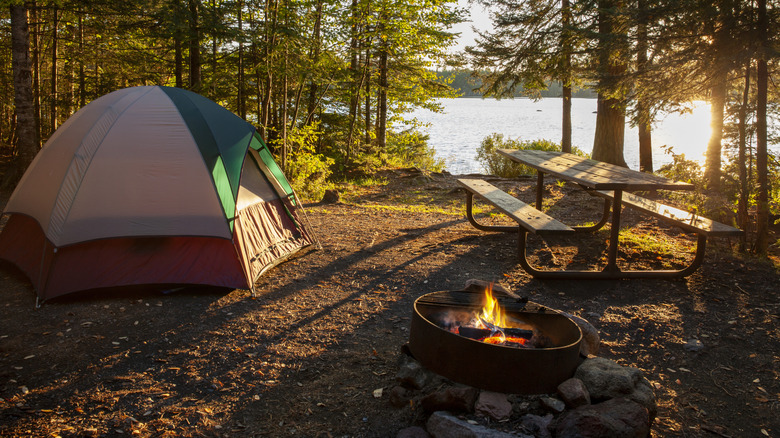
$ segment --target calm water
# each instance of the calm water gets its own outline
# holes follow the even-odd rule
[[[549,139],[559,144],[561,137],[561,98],[548,98],[537,101],[526,99],[508,99],[502,100],[471,98],[441,99],[444,113],[434,113],[427,110],[419,110],[413,114],[417,119],[431,125],[422,129],[430,135],[429,143],[436,151],[438,157],[446,160],[448,172],[456,174],[485,172],[476,160],[476,150],[483,139],[492,133],[501,133],[506,137],[522,140]],[[703,162],[710,131],[709,124],[710,118],[709,105],[701,103],[689,114],[682,115],[672,114],[666,116],[655,125],[653,131],[653,163],[655,169],[671,161],[671,157],[661,150],[660,145],[671,145],[676,153],[684,153],[688,159],[696,159]],[[597,101],[593,99],[572,99],[572,144],[587,152],[591,153],[595,127]],[[639,169],[637,128],[626,127],[624,157],[630,168]]]

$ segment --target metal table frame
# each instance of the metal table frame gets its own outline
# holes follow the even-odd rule
[[[560,179],[576,183],[586,190],[607,190],[613,193],[612,200],[604,199],[604,213],[600,221],[595,225],[587,227],[573,227],[579,231],[596,231],[606,224],[611,208],[611,227],[606,266],[601,271],[591,270],[554,271],[540,270],[531,266],[526,257],[526,243],[527,231],[521,228],[513,228],[519,232],[519,249],[521,266],[536,278],[576,279],[663,278],[675,278],[689,275],[697,269],[703,260],[706,244],[706,235],[698,234],[696,254],[691,264],[682,270],[647,270],[635,271],[621,270],[617,263],[618,246],[621,218],[623,191],[672,190],[690,190],[694,188],[692,184],[675,181],[655,175],[641,172],[618,166],[565,153],[548,151],[499,149],[498,153],[513,161],[527,165],[537,170],[536,199],[536,208],[541,211],[542,205],[545,172]]]

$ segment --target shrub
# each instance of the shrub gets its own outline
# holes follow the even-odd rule
[[[510,160],[496,153],[496,149],[527,149],[551,151],[561,151],[561,145],[546,139],[528,140],[523,141],[509,138],[504,138],[503,134],[498,133],[494,133],[482,140],[477,152],[477,159],[488,173],[497,176],[510,178],[525,175],[534,175],[537,171],[530,167]],[[579,148],[573,147],[573,153],[582,156],[587,156]]]
[[[387,152],[383,159],[391,166],[406,167],[416,167],[422,170],[435,171],[441,171],[445,164],[443,160],[435,157],[435,150],[428,145],[429,136],[414,129],[410,129],[397,132],[389,130],[387,140]]]
[[[315,146],[319,135],[317,123],[295,129],[288,134],[288,142],[289,152],[286,172],[294,190],[303,197],[311,199],[317,199],[322,197],[326,189],[330,187],[327,182],[332,172],[331,167],[334,163],[334,159],[316,153]]]

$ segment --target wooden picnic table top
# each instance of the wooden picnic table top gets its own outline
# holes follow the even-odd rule
[[[693,190],[694,186],[689,183],[680,182],[652,174],[637,171],[627,168],[578,156],[573,154],[550,151],[528,150],[498,149],[498,153],[505,156],[511,160],[527,165],[544,173],[548,173],[565,180],[571,181],[596,190],[614,190],[637,191],[662,189],[669,190]]]

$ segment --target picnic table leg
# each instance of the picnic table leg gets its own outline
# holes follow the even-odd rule
[[[602,216],[598,223],[591,226],[583,226],[573,227],[575,231],[582,232],[589,232],[596,231],[602,228],[608,221],[610,217],[610,210],[612,203],[610,199],[605,198],[604,201]]]
[[[473,204],[474,194],[467,191],[467,196],[466,215],[469,222],[477,229],[482,231],[495,232],[515,232],[521,227],[513,226],[494,226],[484,225],[477,222],[473,215]]]
[[[622,204],[622,190],[618,189],[614,191],[614,194],[612,204],[612,215],[610,235],[610,240],[608,250],[608,258],[607,265],[604,269],[605,272],[620,272],[617,262],[618,243],[620,227]]]
[[[537,171],[537,178],[536,201],[536,209],[542,212],[542,202],[544,185],[543,178],[544,180],[544,175],[542,171]]]

